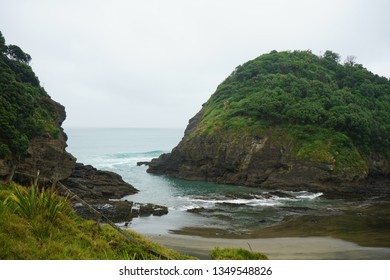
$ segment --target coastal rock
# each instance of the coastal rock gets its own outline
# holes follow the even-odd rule
[[[93,208],[109,219],[113,222],[116,223],[128,221],[131,221],[133,217],[132,210],[133,203],[126,201],[118,201],[96,200],[88,200]],[[101,218],[80,203],[76,202],[73,205],[75,213],[84,218],[93,220],[97,220]]]
[[[103,215],[107,218],[116,223],[125,222],[130,222],[134,218],[140,217],[155,216],[162,216],[168,214],[168,208],[165,206],[152,204],[150,203],[144,204],[136,203],[125,200],[124,201],[120,200],[93,200],[87,199],[92,207]],[[76,213],[77,214],[87,219],[97,220],[101,218],[87,208],[87,207],[76,201],[73,205]]]
[[[193,180],[210,181],[224,184],[243,185],[257,187],[281,188],[294,190],[300,187],[307,189],[318,189],[324,186],[325,182],[358,178],[365,174],[354,172],[348,174],[338,173],[324,163],[296,159],[291,154],[289,142],[273,141],[272,130],[266,135],[262,138],[232,133],[226,134],[222,133],[209,136],[184,137],[182,141],[168,154],[164,154],[150,162],[147,172],[158,174],[165,174],[182,179]]]
[[[140,161],[142,162],[137,162],[137,166],[142,166],[143,165],[148,166],[149,164],[149,162],[145,161]]]
[[[152,203],[143,204],[135,203],[135,207],[137,207],[138,213],[138,215],[143,217],[152,215],[155,216],[162,216],[168,214],[168,209],[166,206],[151,204]]]
[[[56,108],[56,116],[57,128],[59,131],[58,137],[54,137],[47,133],[43,135],[35,137],[29,141],[29,146],[27,150],[27,156],[23,157],[16,165],[14,180],[15,180],[21,183],[30,184],[32,176],[36,176],[39,171],[39,178],[43,181],[58,181],[69,177],[74,169],[76,158],[65,150],[67,146],[67,136],[61,126],[66,117],[65,108],[60,104],[52,100],[48,100],[53,107]],[[11,173],[12,163],[0,162],[0,168],[2,177]]]
[[[362,67],[353,67],[342,65],[326,56],[321,58],[307,51],[281,52],[273,51],[238,66],[218,87],[215,92],[196,115],[190,119],[182,140],[171,152],[154,159],[149,163],[147,173],[164,174],[181,179],[207,181],[226,184],[289,190],[327,191],[331,192],[352,186],[362,188],[371,177],[389,177],[390,171],[389,144],[388,138],[389,132],[386,117],[378,118],[379,114],[372,114],[367,112],[381,112],[382,116],[387,116],[389,103],[383,98],[390,88],[390,83],[387,78],[382,79]],[[364,75],[373,87],[380,84],[375,97],[367,95],[366,88],[361,85],[358,75]]]
[[[128,195],[134,194],[138,192],[138,190],[128,183],[123,180],[121,176],[113,172],[99,170],[90,165],[85,165],[81,163],[76,163],[75,167],[71,175],[66,179],[61,182],[80,197],[84,199],[92,199],[96,200],[101,199],[118,199]]]

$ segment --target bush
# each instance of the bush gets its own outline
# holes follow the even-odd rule
[[[10,197],[10,202],[14,205],[15,212],[31,220],[41,217],[46,220],[53,223],[56,222],[59,215],[62,211],[69,211],[68,205],[65,198],[58,196],[53,190],[44,188],[40,189],[36,186],[34,186],[27,188],[16,186],[14,192]]]
[[[51,228],[59,219],[60,215],[71,211],[71,209],[65,198],[58,196],[56,192],[50,189],[44,189],[46,188],[39,189],[36,185],[29,188],[19,187],[21,186],[15,186],[14,192],[9,196],[9,206],[19,215],[27,219],[28,222],[31,226],[35,235],[41,239],[50,235]]]

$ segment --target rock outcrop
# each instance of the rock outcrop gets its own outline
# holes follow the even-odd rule
[[[113,172],[99,170],[90,165],[85,165],[81,163],[76,163],[75,167],[72,173],[69,177],[61,182],[81,198],[87,200],[98,200],[119,199],[125,196],[137,193],[139,191],[128,183],[124,181],[121,176]]]
[[[158,174],[165,174],[182,179],[208,181],[226,184],[243,185],[257,187],[273,187],[289,189],[303,188],[308,189],[321,189],[326,183],[344,180],[354,180],[365,177],[365,173],[353,172],[347,174],[335,171],[333,166],[326,163],[297,159],[292,156],[290,143],[281,139],[276,140],[271,129],[262,137],[248,135],[244,133],[216,133],[212,136],[198,135],[190,138],[192,127],[197,124],[191,121],[182,141],[168,154],[164,154],[150,162],[147,172]]]
[[[390,109],[385,97],[390,89],[390,81],[373,74],[360,65],[341,65],[329,55],[318,57],[309,52],[274,52],[261,56],[240,66],[221,84],[199,112],[189,122],[182,140],[170,153],[162,155],[149,163],[147,173],[164,174],[183,179],[209,181],[218,183],[270,188],[280,188],[298,190],[334,190],[335,185],[339,190],[344,185],[346,188],[368,186],[367,180],[380,177],[386,181],[390,174],[388,128],[384,117]],[[368,83],[375,89],[375,95],[368,96]],[[367,84],[363,84],[358,75],[365,76]]]
[[[59,132],[57,136],[55,137],[48,133],[30,139],[27,154],[17,161],[9,159],[0,160],[0,176],[5,177],[9,176],[11,172],[16,171],[13,179],[19,182],[28,184],[31,182],[31,178],[35,176],[39,173],[39,177],[45,181],[58,181],[69,177],[73,170],[76,162],[76,158],[65,150],[66,146],[67,136],[61,126],[66,117],[65,108],[60,104],[52,100],[49,100],[50,104],[56,109],[55,115],[57,116],[56,121],[57,128]]]

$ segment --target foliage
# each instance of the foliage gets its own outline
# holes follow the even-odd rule
[[[67,206],[65,199],[57,195],[52,189],[48,189],[42,188],[40,189],[36,186],[31,186],[30,188],[18,187],[18,186],[14,188],[14,193],[10,197],[10,202],[14,204],[15,211],[19,214],[30,220],[36,219],[37,217],[42,216],[42,219],[53,223],[56,221],[60,212],[64,212]]]
[[[55,103],[50,98],[40,84],[38,79],[35,75],[28,63],[32,59],[29,55],[25,53],[18,47],[14,45],[6,46],[4,38],[0,31],[0,132],[0,159],[10,157],[9,150],[13,158],[19,158],[24,156],[28,147],[30,139],[47,132],[53,136],[58,136],[57,119],[58,115]]]
[[[332,149],[337,151],[339,143],[345,148],[349,145],[356,147],[355,151],[361,154],[380,153],[390,157],[390,81],[386,78],[373,74],[350,58],[344,64],[340,64],[340,56],[332,51],[326,51],[323,57],[315,55],[308,51],[279,52],[273,51],[237,67],[227,79],[219,85],[216,91],[204,105],[203,110],[204,114],[196,133],[211,133],[221,130],[230,130],[240,128],[284,127],[289,135],[299,130],[304,131],[313,127],[322,128],[320,135],[327,134],[333,144]],[[308,141],[321,140],[311,137]],[[341,143],[349,142],[347,146]],[[336,139],[345,139],[340,142]]]
[[[366,163],[362,158],[359,152],[352,142],[351,139],[344,134],[330,129],[326,129],[311,125],[304,126],[294,125],[290,125],[287,130],[291,138],[291,142],[295,143],[295,148],[292,153],[299,159],[310,159],[311,161],[318,162],[327,163],[334,166],[337,170],[348,169],[358,170],[360,174],[366,174],[368,171],[368,167]]]
[[[7,48],[7,54],[10,58],[18,61],[24,63],[28,64],[31,60],[31,56],[23,51],[21,48],[15,45],[9,45]]]
[[[249,251],[241,248],[223,248],[215,247],[211,253],[211,258],[214,260],[266,260],[269,258],[265,255],[261,253]]]
[[[3,36],[1,30],[0,33],[0,52],[3,53],[6,51],[5,38]]]
[[[0,259],[119,259],[159,259],[159,257],[150,253],[148,249],[152,249],[157,252],[172,259],[186,259],[191,258],[172,250],[167,249],[144,238],[136,233],[129,231],[130,235],[139,241],[139,244],[130,243],[126,238],[107,225],[99,226],[96,222],[85,220],[75,215],[68,201],[60,197],[50,190],[45,190],[32,187],[28,189],[12,183],[6,185],[0,184],[0,248]]]

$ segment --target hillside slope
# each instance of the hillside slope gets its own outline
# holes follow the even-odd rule
[[[204,105],[198,114],[191,119],[181,142],[169,154],[165,154],[149,163],[148,172],[168,175],[191,180],[203,180],[221,183],[268,187],[317,188],[333,182],[357,182],[371,176],[388,176],[390,172],[390,123],[390,81],[386,78],[373,74],[350,58],[342,65],[338,54],[328,51],[321,58],[308,51],[280,52],[273,51],[237,67],[229,77],[219,85],[216,91]]]
[[[69,177],[74,167],[76,159],[70,154],[65,151],[67,137],[61,126],[66,117],[65,108],[60,104],[52,100],[43,88],[29,65],[31,57],[15,45],[7,45],[0,31],[0,178],[6,179],[16,170],[15,176],[19,176],[20,181],[24,179],[22,174],[36,175],[39,169],[42,178],[49,178],[55,180],[59,180]]]
[[[47,186],[60,181],[99,210],[100,205],[111,204],[109,215],[113,220],[127,221],[131,219],[131,209],[130,204],[123,202],[110,202],[109,199],[116,199],[138,192],[133,186],[123,180],[121,176],[112,172],[98,170],[88,165],[76,164],[76,158],[66,151],[67,143],[67,137],[61,126],[66,117],[65,107],[54,101],[40,85],[39,81],[29,64],[31,57],[16,45],[5,45],[5,41],[0,31],[0,181],[15,181],[27,186],[31,184],[33,180],[39,178],[39,183]]]

